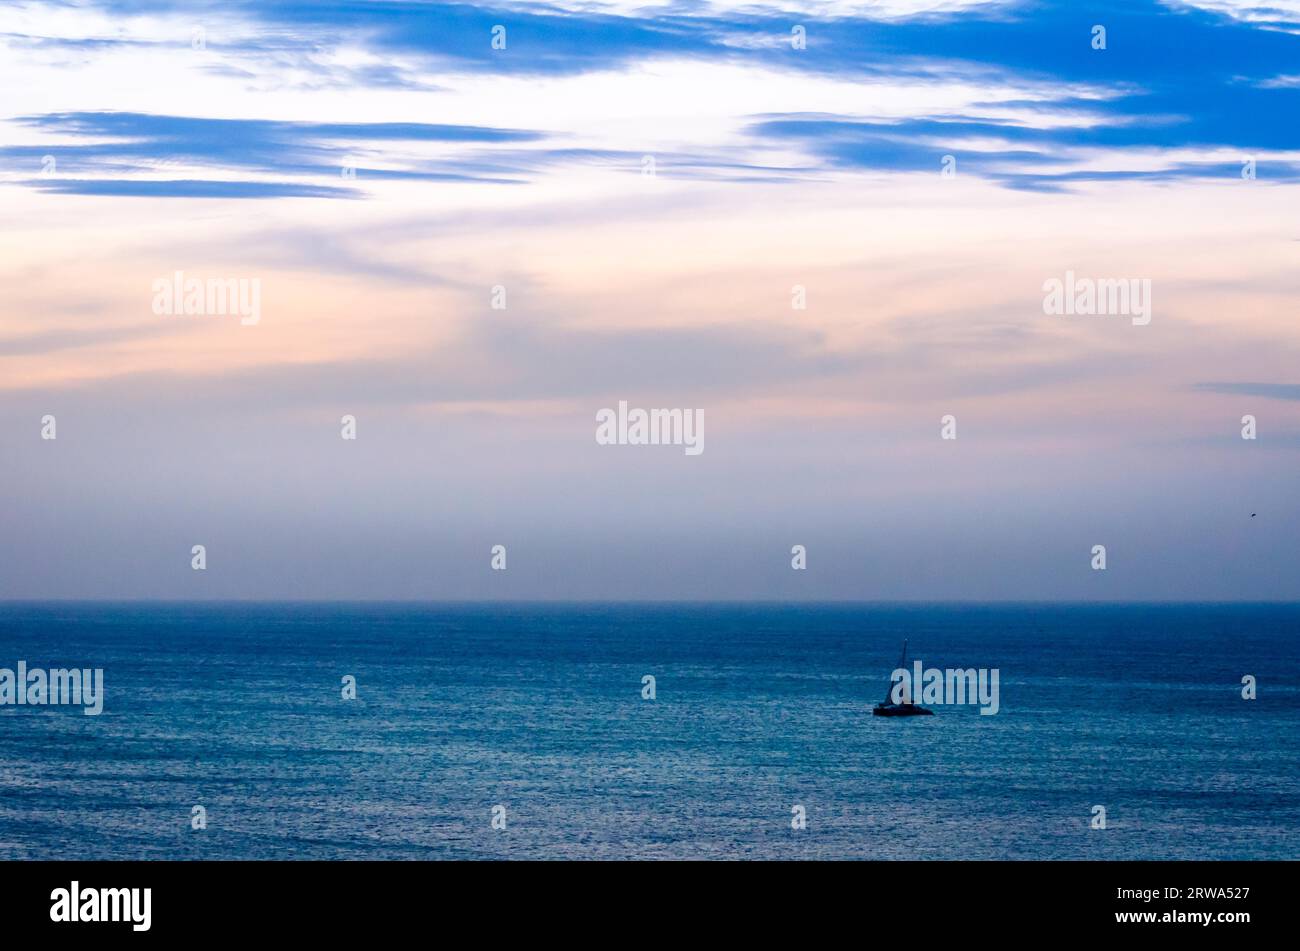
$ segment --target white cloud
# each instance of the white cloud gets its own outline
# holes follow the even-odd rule
[[[1249,0],[1163,0],[1165,5],[1175,8],[1188,7],[1220,13],[1246,22],[1300,22],[1300,0],[1271,0],[1265,3],[1253,2]]]

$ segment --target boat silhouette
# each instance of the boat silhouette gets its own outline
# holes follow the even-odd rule
[[[873,709],[873,715],[888,717],[911,716],[929,716],[934,715],[932,710],[911,702],[910,696],[901,703],[895,703],[890,699],[893,691],[892,675],[887,682],[887,687],[884,701],[876,704]],[[907,638],[903,643],[902,657],[896,669],[906,669]],[[913,684],[913,691],[917,686]]]

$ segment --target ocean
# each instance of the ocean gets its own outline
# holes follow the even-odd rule
[[[0,603],[0,668],[103,668],[105,708],[97,717],[70,706],[0,706],[0,859],[1300,859],[1300,605],[500,604]],[[998,669],[999,712],[982,716],[977,706],[938,705],[935,717],[873,718],[904,638],[925,667]],[[1242,699],[1245,675],[1257,678],[1257,700]],[[203,806],[206,828],[193,829],[194,806]],[[342,698],[347,676],[355,677],[356,699]],[[654,699],[643,699],[645,676],[654,677]],[[1105,808],[1105,828],[1094,828],[1097,805]]]

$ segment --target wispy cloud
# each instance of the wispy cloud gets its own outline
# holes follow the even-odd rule
[[[1252,382],[1204,382],[1196,384],[1195,388],[1203,391],[1234,395],[1256,396],[1281,400],[1300,401],[1300,384]]]
[[[1261,27],[1245,4],[1102,0],[1082,19],[1074,3],[840,3],[824,6],[747,3],[374,4],[340,0],[317,2],[192,4],[106,0],[76,7],[103,16],[80,37],[65,16],[44,40],[83,44],[81,56],[108,61],[134,39],[178,68],[197,69],[214,82],[260,84],[263,77],[296,77],[297,102],[326,104],[329,91],[341,87],[383,95],[430,95],[474,109],[493,84],[532,76],[567,83],[555,95],[582,98],[606,124],[576,123],[551,109],[533,129],[491,124],[288,120],[239,115],[240,105],[215,106],[233,116],[60,110],[11,120],[37,140],[0,147],[0,156],[27,164],[56,153],[62,182],[15,175],[9,180],[54,193],[191,197],[364,197],[364,181],[519,183],[566,162],[633,168],[640,155],[622,134],[614,136],[619,103],[605,101],[609,77],[686,61],[708,70],[746,69],[774,84],[798,75],[827,86],[894,83],[983,88],[988,97],[945,112],[894,98],[888,115],[863,111],[754,116],[741,105],[707,125],[665,125],[640,148],[670,159],[681,173],[708,180],[790,182],[834,172],[903,173],[934,170],[939,155],[955,154],[963,171],[1015,189],[1056,190],[1086,182],[1212,179],[1235,175],[1246,158],[1255,159],[1260,182],[1294,181],[1300,165],[1300,87],[1286,81],[1300,55],[1300,35]],[[40,16],[17,17],[6,42],[21,44],[40,63]],[[188,56],[189,30],[211,27],[203,50]],[[1089,30],[1097,22],[1109,31],[1105,50],[1092,49]],[[320,181],[354,167],[362,183]],[[795,26],[806,30],[806,49],[790,44]],[[505,49],[493,48],[491,30],[505,28]],[[1182,50],[1197,50],[1196,70],[1188,71]],[[274,179],[245,186],[237,180],[258,176]]]
[[[122,197],[219,199],[324,198],[356,197],[357,191],[348,188],[280,182],[199,180],[91,179],[62,179],[28,179],[27,184],[40,190],[59,194]]]

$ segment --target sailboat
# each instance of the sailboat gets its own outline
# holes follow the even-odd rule
[[[933,711],[912,702],[910,697],[905,699],[903,703],[892,703],[891,696],[893,689],[892,675],[888,682],[884,701],[875,705],[873,709],[873,716],[916,716],[933,715]],[[897,669],[906,669],[907,639],[903,643],[902,655]],[[914,683],[913,690],[917,687]]]

